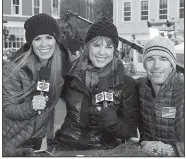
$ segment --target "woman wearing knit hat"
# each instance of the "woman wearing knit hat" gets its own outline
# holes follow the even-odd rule
[[[34,155],[34,149],[40,149],[41,141],[46,135],[47,129],[47,125],[58,99],[59,99],[63,84],[63,70],[65,49],[59,46],[59,40],[60,34],[58,26],[55,19],[46,14],[38,14],[28,19],[25,23],[24,27],[26,31],[25,37],[29,47],[28,51],[22,53],[12,62],[8,63],[3,66],[3,137],[3,156],[27,156]],[[37,86],[37,81],[41,81],[42,79],[46,79],[50,85],[48,87],[50,91],[46,92],[47,97],[41,94]],[[46,83],[41,83],[41,89],[46,86]]]
[[[153,152],[155,155],[168,156],[176,156],[176,148],[183,146],[184,151],[184,120],[185,116],[184,103],[184,83],[176,72],[176,60],[174,46],[172,42],[168,39],[161,36],[158,36],[148,41],[144,47],[143,58],[143,65],[147,72],[147,77],[138,80],[139,88],[140,107],[141,117],[140,129],[142,134],[141,138],[142,142],[141,144],[143,149]],[[177,151],[180,152],[180,149]]]
[[[56,140],[61,146],[71,150],[101,149],[109,149],[114,147],[135,135],[137,126],[138,116],[138,104],[135,86],[135,81],[130,77],[124,74],[124,67],[121,61],[116,56],[116,51],[118,44],[118,33],[114,24],[107,18],[102,18],[93,24],[88,31],[85,41],[86,43],[81,56],[68,74],[65,86],[67,110],[67,114],[65,120],[60,129],[56,131],[55,138]]]

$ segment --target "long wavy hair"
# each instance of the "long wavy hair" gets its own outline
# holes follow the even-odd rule
[[[81,56],[77,62],[76,66],[72,69],[77,70],[86,70],[89,66],[89,68],[94,66],[91,65],[91,62],[89,58],[89,52],[90,44],[96,42],[105,40],[105,41],[107,45],[111,45],[112,44],[114,46],[114,44],[112,40],[110,38],[101,36],[98,36],[94,38],[85,44],[83,51]],[[118,57],[117,51],[118,50],[114,47],[114,54],[112,62],[116,61],[114,60],[117,56]]]
[[[32,93],[36,88],[37,82],[39,79],[37,64],[41,63],[40,62],[39,59],[35,53],[33,51],[32,45],[31,45],[28,51],[25,52],[15,59],[12,64],[16,63],[16,66],[10,74],[3,82],[6,84],[8,78],[10,78],[16,72],[26,66],[27,67],[31,70],[33,78],[32,84],[25,90],[22,91],[22,93],[17,95],[14,99],[17,98],[16,100],[21,100]],[[63,53],[59,46],[60,45],[56,42],[55,50],[53,55],[52,56],[49,60],[49,67],[51,68],[51,72],[49,80],[50,85],[49,92],[49,102],[50,102],[57,99],[59,96],[61,92],[60,86],[63,85],[62,72],[63,69],[62,60],[63,62],[62,57],[63,59],[62,53]],[[12,67],[11,63],[8,67]]]

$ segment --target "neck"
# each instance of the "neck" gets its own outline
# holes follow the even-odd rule
[[[46,67],[47,66],[48,60],[41,60],[41,65],[42,67]]]
[[[154,84],[152,82],[152,86],[155,92],[155,96],[157,96],[160,90],[161,86],[162,85]]]

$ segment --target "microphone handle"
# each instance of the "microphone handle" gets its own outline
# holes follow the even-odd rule
[[[108,106],[107,101],[104,100],[103,103],[103,108],[109,107]]]
[[[44,97],[44,92],[40,91],[40,95],[43,95]],[[41,114],[41,110],[39,110],[38,112],[39,116]]]

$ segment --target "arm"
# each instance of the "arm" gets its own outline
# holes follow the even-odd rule
[[[23,100],[19,100],[18,98],[19,98],[18,96],[19,94],[20,96],[23,91],[22,84],[22,80],[20,76],[17,71],[16,73],[9,78],[7,80],[7,78],[10,74],[11,73],[13,68],[11,69],[7,67],[4,67],[3,70],[3,114],[12,120],[24,120],[29,119],[36,115],[38,113],[34,111],[32,107],[32,96],[25,97],[27,98]],[[6,83],[5,81],[6,79]]]
[[[176,96],[181,98],[176,102],[175,103],[177,108],[176,112],[175,125],[174,130],[175,128],[175,134],[177,141],[175,144],[176,149],[179,156],[184,156],[185,152],[184,153],[185,147],[184,149],[185,141],[185,136],[184,132],[185,128],[185,110],[184,105],[185,107],[184,100],[184,86],[182,86],[179,90],[179,96]]]

